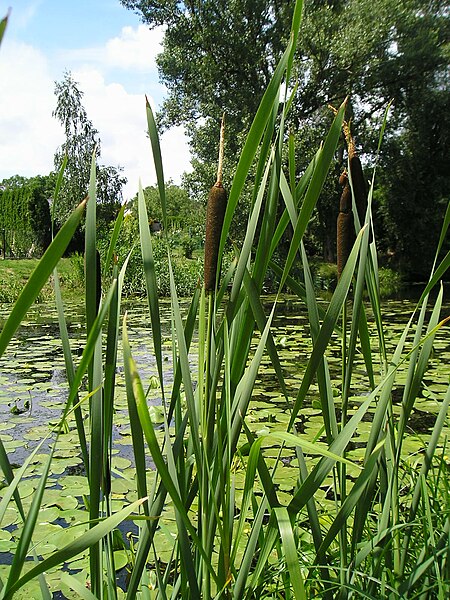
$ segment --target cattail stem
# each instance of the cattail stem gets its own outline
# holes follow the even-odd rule
[[[224,152],[225,132],[225,112],[222,117],[220,132],[219,151],[218,162],[217,175],[217,179],[216,183],[222,183],[223,165]]]

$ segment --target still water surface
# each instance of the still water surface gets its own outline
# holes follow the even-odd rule
[[[35,304],[0,362],[0,435],[13,465],[19,466],[59,420],[68,391],[55,308]],[[58,441],[33,541],[40,556],[44,558],[82,533],[87,527],[83,496],[90,494],[82,466],[73,420]],[[450,338],[445,328],[436,337],[433,353],[409,423],[409,436],[404,445],[407,460],[418,461],[449,383],[450,365]],[[293,400],[299,388],[311,349],[306,310],[297,300],[286,298],[278,305],[273,332],[289,395]],[[128,422],[122,361],[119,356],[117,373],[113,438],[112,485],[113,512],[136,499],[135,470],[133,466],[130,426]],[[257,434],[286,429],[291,413],[281,393],[269,357],[264,357],[246,420],[248,427]],[[147,305],[143,301],[127,305],[130,345],[145,387],[156,373]],[[18,512],[12,504],[7,510],[0,529],[0,576],[5,574],[16,547],[22,526]],[[317,398],[317,387],[313,384],[296,424],[297,430],[309,440],[322,439],[323,421]],[[383,308],[387,334],[388,353],[391,354],[414,307],[413,302],[386,302]],[[20,493],[26,510],[30,504],[49,448],[44,444],[33,459],[20,486]],[[82,309],[72,305],[67,311],[68,329],[75,366],[79,359],[85,342]],[[276,476],[280,500],[288,502],[298,478],[294,457],[285,455]],[[164,338],[163,353],[165,383],[169,389],[173,378],[169,302],[161,302],[161,319]],[[360,352],[357,356],[350,402],[350,413],[370,390],[364,364]],[[335,401],[339,405],[341,362],[341,341],[335,335],[327,351]],[[370,412],[367,420],[361,422],[347,457],[356,461],[361,460],[370,426]],[[83,582],[87,576],[87,556],[83,555],[66,565],[70,572],[78,574]],[[405,369],[399,371],[393,394],[394,414],[399,414]],[[156,424],[160,416],[161,392],[156,387],[149,395],[150,411]],[[170,555],[172,548],[166,535],[158,534],[154,541],[160,556]],[[62,599],[60,577],[57,570],[46,579],[58,598]],[[116,559],[126,578],[127,551],[118,550]],[[377,335],[369,313],[368,318],[375,361],[377,353]],[[125,540],[136,533],[136,525],[129,522],[121,529]],[[176,525],[169,507],[163,516],[169,532]],[[245,474],[237,472],[235,477],[237,495],[242,490]],[[274,461],[278,451],[269,447],[263,452],[267,462]],[[192,373],[195,381],[196,339],[192,345]],[[450,431],[448,423],[443,431],[441,446],[445,444]],[[3,307],[0,311],[0,324],[11,308]],[[153,471],[148,469],[148,478],[153,478]],[[450,314],[447,306],[442,317]]]

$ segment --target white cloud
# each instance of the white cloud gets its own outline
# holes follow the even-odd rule
[[[106,61],[82,66],[67,64],[84,95],[83,102],[89,118],[98,130],[102,141],[101,163],[106,165],[123,166],[128,183],[124,192],[125,198],[131,198],[137,191],[140,178],[144,186],[156,183],[150,142],[146,135],[147,125],[144,95],[129,93],[120,80],[120,72],[108,73],[107,66],[118,60],[121,49],[124,64],[130,64],[127,75],[139,68],[140,55],[154,48],[140,29],[124,28],[120,37],[109,41],[98,54],[108,57]],[[15,174],[30,176],[49,173],[53,168],[53,156],[56,149],[63,141],[62,129],[52,115],[56,103],[53,78],[51,74],[53,57],[45,55],[34,47],[20,43],[10,41],[4,44],[0,58],[0,78],[2,92],[0,96],[0,128],[3,142],[0,146],[0,180]],[[189,168],[189,152],[182,128],[174,128],[163,135],[161,141],[165,177],[178,183],[183,172]],[[149,98],[153,109],[154,100]]]
[[[124,175],[129,179],[125,191],[125,198],[130,198],[137,193],[139,178],[144,186],[154,184],[156,180],[150,142],[146,134],[147,128],[145,96],[136,94],[130,94],[118,83],[107,84],[102,74],[97,69],[84,69],[73,73],[74,79],[80,83],[80,87],[84,92],[83,102],[89,117],[98,130],[102,142],[101,149],[101,162],[104,164],[124,167]],[[183,129],[179,127],[166,132],[161,139],[161,148],[165,177],[179,183],[182,173],[189,167],[189,153]],[[148,99],[154,109],[153,98]]]
[[[156,72],[156,56],[160,53],[164,32],[162,27],[158,27],[151,30],[145,25],[140,25],[136,28],[128,26],[122,28],[120,35],[108,40],[105,45],[85,48],[67,49],[61,51],[59,59],[65,62],[89,65],[94,65],[103,69],[119,69],[135,71],[141,73]]]
[[[2,92],[0,96],[0,131],[2,131],[2,143],[0,147],[0,165],[2,177],[18,174],[29,176],[48,173],[53,168],[53,157],[56,147],[64,140],[60,127],[52,116],[55,103],[53,92],[54,83],[50,75],[45,56],[36,49],[26,44],[10,41],[2,46],[0,65],[0,77]]]
[[[161,26],[150,31],[145,25],[139,25],[137,29],[129,26],[123,28],[119,37],[116,37],[108,41],[106,45],[106,57],[109,64],[113,66],[128,69],[134,69],[146,72],[156,69],[156,55],[162,51],[161,45],[163,38],[164,32]]]

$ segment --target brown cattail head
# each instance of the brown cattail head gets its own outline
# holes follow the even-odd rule
[[[359,220],[361,226],[364,224],[367,207],[367,189],[362,168],[361,162],[357,153],[355,140],[351,132],[350,122],[344,121],[343,125],[343,129],[347,145],[349,165],[352,186]]]
[[[217,181],[210,191],[207,204],[206,223],[205,249],[204,262],[204,283],[206,292],[213,291],[215,286],[220,240],[227,202],[227,193],[222,184],[222,172],[224,148],[225,115],[223,115],[221,123],[217,177]]]
[[[352,196],[347,174],[344,170],[339,179],[340,184],[344,186],[340,200],[339,212],[337,222],[337,263],[338,277],[339,279],[350,254],[354,242],[355,236],[354,224],[352,208]]]
[[[204,283],[206,291],[211,291],[215,289],[218,257],[221,234],[227,203],[227,193],[221,182],[217,182],[211,189],[209,194],[207,206],[206,221],[205,253],[204,258]]]

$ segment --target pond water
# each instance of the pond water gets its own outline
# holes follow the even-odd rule
[[[34,305],[0,362],[0,433],[11,462],[19,466],[59,420],[68,390],[55,308],[47,305]],[[69,429],[58,441],[40,521],[33,539],[38,545],[38,554],[44,557],[68,541],[66,528],[69,524],[86,522],[82,496],[88,493],[73,423],[69,423]],[[450,338],[444,328],[436,337],[433,354],[422,387],[409,423],[410,435],[404,451],[413,458],[422,449],[449,383],[450,363]],[[295,399],[311,348],[305,307],[296,300],[287,297],[278,307],[274,324],[274,335],[288,390]],[[114,450],[113,508],[117,510],[136,498],[130,428],[128,423],[123,368],[118,366],[113,438]],[[259,433],[286,428],[290,415],[285,399],[280,393],[269,357],[264,357],[246,421],[250,429]],[[127,306],[130,344],[145,387],[157,372],[152,348],[150,321],[146,302],[135,302]],[[388,352],[392,351],[414,307],[410,301],[385,302],[383,313],[388,333]],[[9,560],[21,530],[21,524],[16,510],[12,506],[8,511],[0,532],[0,574]],[[320,439],[323,423],[313,385],[297,424],[297,429],[311,440]],[[76,364],[85,342],[81,307],[72,306],[66,311],[72,350]],[[163,353],[165,378],[169,388],[173,378],[173,370],[170,331],[170,303],[161,302],[161,320],[164,338]],[[30,466],[20,492],[25,505],[30,502],[46,455],[45,444]],[[333,386],[338,400],[341,365],[341,341],[335,335],[327,353]],[[358,355],[350,404],[358,405],[358,399],[369,391],[362,357]],[[361,459],[370,423],[362,422],[358,430],[358,435],[350,453],[350,458]],[[289,494],[296,482],[295,469],[288,470],[290,458],[286,458],[286,470],[280,470],[279,481],[281,493]],[[149,397],[153,419],[156,424],[160,416],[160,391],[154,388]],[[405,374],[400,371],[394,391],[394,411],[399,409]],[[69,565],[73,573],[85,567],[86,558],[81,558]],[[4,306],[0,311],[0,324],[11,308]],[[275,460],[276,451],[267,449],[266,460]],[[165,541],[162,537],[157,543],[163,553]],[[444,430],[442,444],[450,432],[448,425]],[[196,342],[194,338],[192,364],[194,368]],[[122,566],[128,561],[127,554],[123,551]],[[374,325],[372,341],[377,341]],[[447,306],[443,316],[449,313]]]

